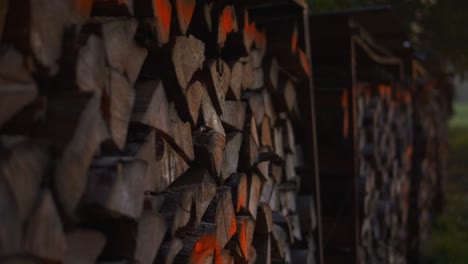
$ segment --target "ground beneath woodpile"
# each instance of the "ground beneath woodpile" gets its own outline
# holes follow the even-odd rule
[[[446,191],[446,202],[444,212],[438,217],[430,234],[429,238],[425,243],[423,251],[425,263],[431,263],[464,264],[468,263],[468,103],[455,103],[455,114],[450,122],[449,141],[449,176],[447,180]]]

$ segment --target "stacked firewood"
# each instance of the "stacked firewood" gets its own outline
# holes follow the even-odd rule
[[[357,147],[359,155],[360,203],[361,212],[360,237],[360,258],[363,263],[406,263],[406,248],[409,190],[411,182],[411,170],[413,146],[413,112],[410,92],[397,86],[383,85],[378,86],[363,84],[358,87],[356,102],[357,112]]]
[[[0,154],[0,212],[0,258],[9,263],[136,263],[285,263],[313,261],[312,234],[316,222],[312,196],[301,196],[301,204],[297,205],[300,176],[297,172],[304,164],[299,142],[295,142],[293,118],[300,116],[296,98],[296,78],[284,72],[267,45],[267,38],[240,3],[185,0],[100,0],[66,1],[62,0],[10,1],[0,3]],[[296,242],[308,245],[297,256],[289,246]],[[307,58],[302,58],[300,77],[309,73]]]

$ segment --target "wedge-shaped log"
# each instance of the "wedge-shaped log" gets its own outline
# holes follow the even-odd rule
[[[231,100],[240,100],[241,98],[242,83],[243,65],[241,62],[237,61],[235,62],[230,64],[231,72],[231,78],[228,89],[226,95],[226,99]]]
[[[217,240],[216,239],[216,232],[217,226],[213,224],[203,222],[196,231],[189,235],[183,238],[183,247],[174,259],[174,263],[201,263],[205,264],[213,263],[215,259],[220,257],[221,249]]]
[[[265,114],[265,109],[264,105],[263,96],[261,93],[250,93],[248,97],[249,106],[255,119],[256,126],[260,126],[264,118]]]
[[[186,96],[187,104],[190,115],[190,119],[191,123],[194,127],[198,124],[199,116],[203,98],[205,90],[202,85],[200,81],[196,81],[188,85]]]
[[[227,135],[227,141],[226,146],[224,151],[224,155],[221,172],[221,176],[222,180],[226,180],[230,175],[237,172],[238,165],[239,159],[239,154],[242,142],[242,134],[239,132],[234,132]]]
[[[233,196],[234,206],[236,214],[243,213],[247,212],[248,204],[248,184],[247,175],[245,174],[233,174],[225,181],[225,185],[230,186],[232,195]]]
[[[202,101],[201,112],[203,123],[205,126],[214,130],[223,135],[225,135],[225,131],[222,125],[221,120],[214,108],[211,101],[210,97],[209,97],[207,92],[206,91],[203,95]]]
[[[178,28],[181,34],[182,35],[186,35],[188,29],[191,22],[193,13],[195,8],[196,1],[194,0],[174,0],[173,6],[174,5],[175,5],[176,15],[178,24]]]
[[[257,209],[260,197],[261,192],[262,184],[260,177],[256,173],[252,172],[250,175],[249,179],[248,190],[249,197],[248,202],[248,210],[250,215],[255,219],[256,219],[257,215]]]
[[[189,37],[179,36],[176,37],[171,56],[178,83],[180,87],[184,90],[186,89],[193,75],[197,70],[202,68],[205,57],[204,55],[205,49],[204,43],[200,40],[191,35]]]
[[[265,116],[261,124],[261,133],[260,131],[261,145],[263,147],[267,149],[265,150],[271,151],[273,150],[273,146],[272,131],[270,120],[271,119],[267,116]]]
[[[211,174],[216,176],[220,175],[224,156],[224,150],[226,142],[225,136],[215,131],[211,130],[207,130],[202,132],[195,132],[193,138],[195,151],[197,159],[204,167],[208,169]]]
[[[255,165],[258,159],[258,146],[255,141],[253,137],[250,135],[246,135],[243,137],[243,141],[240,153],[238,170],[243,171],[248,169]]]
[[[107,160],[104,159],[96,162],[95,167],[90,170],[88,180],[88,185],[84,201],[89,206],[95,205],[99,208],[104,210],[109,216],[121,216],[133,219],[139,219],[143,208],[145,176],[147,164],[144,161],[135,159],[125,160],[117,158],[111,158]]]
[[[231,70],[227,63],[221,60],[212,60],[208,62],[208,66],[206,70],[207,79],[209,80],[207,86],[210,97],[214,107],[220,116],[223,112],[224,104],[226,95],[231,79]]]
[[[86,43],[79,47],[78,54],[75,62],[70,65],[71,74],[76,80],[76,85],[79,91],[92,92],[92,93],[101,94],[106,90],[108,85],[107,78],[109,69],[106,66],[106,52],[104,42],[102,38],[94,34],[82,34],[85,35]],[[63,86],[69,86],[70,80],[66,75],[62,77],[64,83]],[[62,71],[66,70],[66,66],[62,66]],[[69,89],[71,87],[64,87]]]
[[[227,248],[231,249],[232,253],[234,256],[235,260],[239,261],[248,262],[249,260],[249,254],[252,244],[255,226],[255,221],[251,217],[247,216],[239,216],[236,218],[237,226],[237,230],[236,234],[233,239],[226,247]]]
[[[221,116],[221,120],[224,125],[226,130],[229,129],[233,130],[242,131],[244,127],[247,107],[245,102],[233,101],[225,101],[225,103],[223,109],[223,113]]]

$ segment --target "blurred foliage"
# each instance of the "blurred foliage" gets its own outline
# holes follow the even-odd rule
[[[424,246],[423,254],[425,263],[434,264],[438,263],[457,264],[468,264],[468,161],[468,104],[455,104],[455,115],[450,124],[449,146],[450,150],[449,171],[449,177],[446,188],[446,206],[443,214],[437,220],[428,240]]]
[[[468,1],[458,0],[308,0],[310,8],[312,13],[325,12],[376,5],[384,5],[388,4],[394,7],[394,8],[401,18],[410,38],[417,48],[439,56],[444,63],[452,73],[464,75],[468,72],[468,31],[466,28],[468,25]]]

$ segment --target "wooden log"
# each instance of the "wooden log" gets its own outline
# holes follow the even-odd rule
[[[251,23],[250,22],[249,15],[247,10],[244,10],[244,19],[243,36],[244,46],[248,53],[250,51],[254,41],[254,31],[256,30],[255,26],[255,22]]]
[[[196,1],[194,0],[175,0],[173,5],[175,5],[176,11],[176,15],[178,24],[178,28],[181,34],[182,35],[186,35],[188,29],[191,22],[193,13],[195,8]]]
[[[71,21],[72,13],[70,2],[57,0],[51,1],[46,0],[36,1],[9,1],[9,5],[8,12],[5,24],[3,37],[4,41],[12,43],[23,54],[33,56],[42,72],[49,75],[57,74],[59,67],[58,63],[60,59],[62,50],[62,45],[65,29]]]
[[[33,80],[24,63],[23,58],[17,51],[11,48],[0,46],[1,51],[0,60],[0,128],[11,118],[28,104],[32,102],[36,98],[38,93],[35,82]]]
[[[238,31],[238,26],[237,19],[235,11],[234,6],[225,6],[221,12],[220,16],[219,17],[217,35],[217,43],[223,46],[226,41],[227,37],[231,32],[235,32]]]
[[[291,213],[296,213],[297,211],[297,205],[296,198],[297,194],[295,190],[282,190],[278,193],[283,213],[283,215],[288,215]]]
[[[291,235],[294,239],[299,241],[302,240],[302,234],[299,216],[296,214],[292,214],[287,216],[286,217]]]
[[[264,86],[264,73],[262,68],[257,68],[259,69],[254,69],[252,73],[253,74],[252,79],[253,77],[253,83],[249,86],[250,90],[254,90],[256,91],[262,89]]]
[[[188,162],[191,162],[194,158],[194,153],[192,139],[192,133],[191,126],[189,122],[182,122],[179,117],[172,103],[169,109],[169,113],[171,121],[170,120],[169,138],[169,142],[172,143],[173,147],[179,154],[183,158]]]
[[[197,126],[201,107],[203,99],[204,91],[204,89],[202,85],[199,81],[195,81],[188,86],[186,95],[187,103],[190,115],[190,120],[193,127]]]
[[[274,131],[273,136],[274,134],[275,152],[279,157],[283,158],[284,156],[284,152],[283,133],[283,128],[281,127],[276,127],[272,130]]]
[[[290,154],[286,154],[285,157],[285,177],[287,181],[294,181],[294,180],[296,177],[295,165],[294,160],[294,155]]]
[[[140,0],[134,2],[134,12],[137,17],[141,17],[145,18],[144,21],[143,26],[140,31],[140,35],[143,35],[144,40],[141,42],[152,43],[156,43],[160,47],[169,42],[169,40],[171,29],[171,20],[172,8],[171,4],[169,0]]]
[[[246,62],[243,67],[242,80],[241,84],[242,86],[242,90],[246,90],[251,88],[255,83],[255,75],[254,70],[250,62]]]
[[[261,124],[261,133],[260,131],[261,145],[262,147],[266,147],[269,151],[272,151],[273,149],[273,141],[271,133],[272,129],[271,130],[270,118],[267,116],[265,116]]]
[[[271,174],[277,183],[278,183],[282,182],[283,174],[283,166],[280,164],[276,163],[272,163],[271,170]]]
[[[171,186],[172,189],[183,188],[192,188],[196,190],[196,192],[193,198],[193,202],[195,206],[195,223],[197,227],[200,223],[203,215],[207,209],[216,193],[216,183],[213,178],[210,174],[207,169],[202,169],[192,168],[189,170],[175,181]]]
[[[248,169],[255,165],[258,159],[258,147],[254,139],[251,135],[246,135],[243,137],[243,141],[240,153],[239,164],[238,170],[243,171]]]
[[[249,94],[248,101],[249,102],[249,106],[255,119],[256,126],[260,126],[264,118],[265,114],[265,109],[262,94],[256,93],[251,93],[253,94]]]
[[[104,246],[106,242],[106,237],[100,232],[88,229],[79,229],[67,234],[66,237],[66,243],[67,247],[63,263],[70,264],[90,264],[95,263]]]
[[[258,130],[254,116],[252,115],[250,119],[250,126],[248,126],[249,130],[250,130],[250,134],[252,137],[258,149],[259,145],[260,147],[260,142],[258,132]]]
[[[158,195],[162,201],[157,211],[165,217],[168,228],[172,236],[177,233],[176,232],[182,229],[188,225],[191,217],[192,211],[192,205],[194,198],[196,194],[196,189],[191,186],[187,186],[186,188],[179,188],[175,190],[169,190],[165,192]]]
[[[142,263],[153,263],[156,257],[158,251],[166,232],[167,226],[164,218],[162,215],[149,211],[145,211],[139,220],[138,225],[138,232],[135,253],[133,258]]]
[[[86,188],[87,180],[87,171],[91,164],[93,157],[100,148],[100,144],[109,138],[109,133],[102,117],[99,111],[101,106],[100,98],[96,96],[88,100],[82,112],[80,108],[72,109],[74,102],[81,99],[77,96],[71,101],[69,96],[63,97],[60,96],[56,98],[49,98],[48,118],[50,118],[47,126],[51,127],[49,135],[57,135],[57,131],[64,131],[57,124],[66,124],[71,121],[70,118],[76,118],[75,111],[78,111],[76,125],[72,126],[73,131],[70,131],[71,139],[66,144],[55,168],[54,179],[54,187],[59,203],[66,214],[71,215],[76,208]]]
[[[236,218],[237,226],[237,232],[232,241],[227,247],[232,249],[236,255],[237,259],[245,261],[249,261],[249,254],[250,248],[252,244],[253,239],[253,235],[255,227],[255,221],[251,218],[247,216],[239,216]]]
[[[69,65],[72,77],[62,76],[63,82],[62,86],[66,89],[70,89],[70,78],[76,78],[76,85],[79,91],[90,92],[98,94],[102,94],[107,88],[107,82],[105,76],[108,76],[108,69],[106,63],[106,53],[103,39],[93,34],[88,34],[86,37],[86,43],[78,48],[76,62]],[[66,71],[66,65],[62,67],[62,71]]]
[[[269,204],[269,202],[270,200],[274,189],[275,183],[273,178],[268,178],[268,180],[264,182],[262,188],[259,201],[260,204],[264,203],[265,204]]]
[[[262,184],[260,177],[255,173],[252,172],[249,179],[248,192],[249,196],[248,203],[248,210],[251,216],[255,219],[256,219],[257,215],[257,209],[260,197],[261,192]]]
[[[214,107],[219,115],[223,114],[224,103],[226,95],[231,79],[231,70],[228,65],[228,64],[221,60],[212,60],[208,62],[207,72],[207,76],[208,82],[207,89]]]
[[[222,125],[220,118],[213,107],[211,100],[206,92],[203,95],[201,110],[202,117],[203,123],[205,126],[214,130],[223,135],[225,135],[225,131]]]
[[[92,3],[92,15],[95,16],[119,16],[117,17],[124,16],[133,16],[133,0],[94,0]]]
[[[17,209],[15,198],[13,193],[4,177],[0,177],[0,212],[2,216],[0,219],[0,242],[2,246],[0,248],[0,256],[4,257],[14,255],[21,251],[22,231],[21,222],[19,216],[18,207]]]
[[[231,100],[240,100],[241,98],[242,81],[243,65],[241,62],[237,61],[235,62],[230,64],[231,72],[231,78],[228,89],[226,95],[226,99]]]
[[[285,119],[285,123],[283,131],[283,143],[284,149],[286,152],[293,153],[295,152],[295,143],[294,130],[291,122],[288,118],[286,121]]]
[[[85,204],[91,206],[96,206],[101,209],[105,210],[106,214],[113,216],[122,216],[137,220],[141,214],[143,206],[144,196],[145,173],[147,164],[141,160],[121,160],[113,158],[108,161],[104,160],[98,161],[89,172],[88,185],[84,199]]]
[[[266,81],[266,85],[273,91],[277,91],[279,86],[280,67],[277,61],[274,57],[270,57],[266,62],[266,72],[267,76]]]
[[[112,140],[112,144],[116,146],[119,150],[124,148],[127,135],[128,127],[132,112],[134,101],[134,90],[126,77],[115,71],[111,70],[110,73],[110,89],[104,96],[102,106],[101,108],[102,114],[110,131],[110,135]]]
[[[207,130],[200,133],[195,131],[193,138],[195,151],[197,159],[203,166],[209,170],[211,174],[216,176],[216,177],[220,175],[224,156],[224,150],[226,142],[225,136],[215,131],[211,130]]]
[[[261,177],[262,181],[266,181],[270,178],[269,174],[270,168],[270,161],[266,160],[268,161],[262,161],[255,165],[255,170],[258,174]]]
[[[203,217],[202,221],[206,222],[211,223],[216,225],[216,240],[220,248],[224,248],[227,243],[236,232],[237,227],[234,208],[232,199],[231,188],[227,186],[219,187],[215,196]]]
[[[189,37],[179,36],[175,37],[175,42],[172,50],[171,57],[174,68],[179,86],[184,90],[186,89],[194,73],[203,66],[203,63],[205,59],[204,53],[205,49],[204,43],[200,40],[191,35]]]
[[[279,85],[279,89],[280,95],[278,98],[278,105],[282,111],[290,113],[296,108],[297,101],[296,94],[296,89],[292,81],[288,80],[283,80]]]
[[[65,234],[64,234],[61,221],[50,191],[46,190],[41,195],[37,208],[35,208],[30,217],[26,226],[23,243],[25,252],[45,261],[51,261],[60,262],[64,259],[67,247]]]
[[[158,80],[151,80],[147,81],[137,81],[135,85],[135,100],[131,117],[131,121],[136,122],[150,126],[162,133],[170,134],[169,125],[169,106],[162,82]]]
[[[236,214],[238,214],[247,210],[248,204],[248,198],[247,191],[248,183],[246,174],[233,174],[225,181],[225,185],[229,186],[231,187],[234,204],[234,206]]]
[[[227,135],[226,144],[224,152],[224,156],[222,165],[221,174],[221,180],[225,180],[232,174],[237,172],[238,165],[239,159],[239,154],[242,142],[242,134],[237,132],[238,133],[234,132]]]
[[[0,177],[4,178],[10,187],[15,200],[19,218],[21,222],[25,221],[29,215],[35,202],[44,176],[49,164],[49,155],[46,148],[44,146],[26,141],[15,144],[9,152],[8,158],[0,162]]]
[[[242,131],[244,127],[246,113],[246,109],[247,109],[246,103],[237,101],[225,101],[223,108],[223,113],[221,116],[221,120],[224,125],[226,130],[229,129],[233,130]]]
[[[270,92],[268,92],[265,88],[262,92],[263,98],[263,103],[265,111],[265,115],[270,118],[271,124],[273,124],[276,118],[276,114],[273,104]]]
[[[278,193],[278,189],[276,185],[274,187],[273,185],[273,190],[271,193],[270,199],[268,203],[269,207],[273,210],[271,211],[279,211],[280,209],[280,203]]]
[[[164,190],[181,175],[188,170],[189,166],[187,164],[172,148],[167,142],[166,140],[158,136],[157,135],[155,143],[156,159],[155,169],[152,176],[152,184],[149,185],[152,190],[156,192],[160,192]]]
[[[288,253],[289,249],[287,241],[289,240],[286,231],[281,227],[275,224],[273,226],[272,232],[273,244],[272,248],[274,248],[273,253],[277,252],[280,258],[286,260]]]
[[[184,245],[175,258],[173,263],[205,263],[207,264],[215,262],[217,258],[219,258],[221,253],[221,249],[216,238],[216,226],[212,224],[207,223],[203,223],[194,233],[187,236],[183,238]]]
[[[183,249],[184,245],[184,243],[180,238],[174,237],[172,240],[162,245],[160,251],[159,251],[155,261],[156,263],[160,263],[169,264],[174,263],[174,260],[179,252]]]
[[[255,235],[266,235],[271,233],[273,228],[273,224],[272,213],[271,208],[266,204],[260,204],[258,208],[258,216],[256,220],[258,220],[256,222]]]
[[[112,69],[127,77],[131,85],[133,85],[138,77],[141,68],[144,62],[148,52],[145,48],[138,46],[134,39],[138,23],[135,19],[106,19],[101,22],[101,30],[106,52],[107,61]]]

